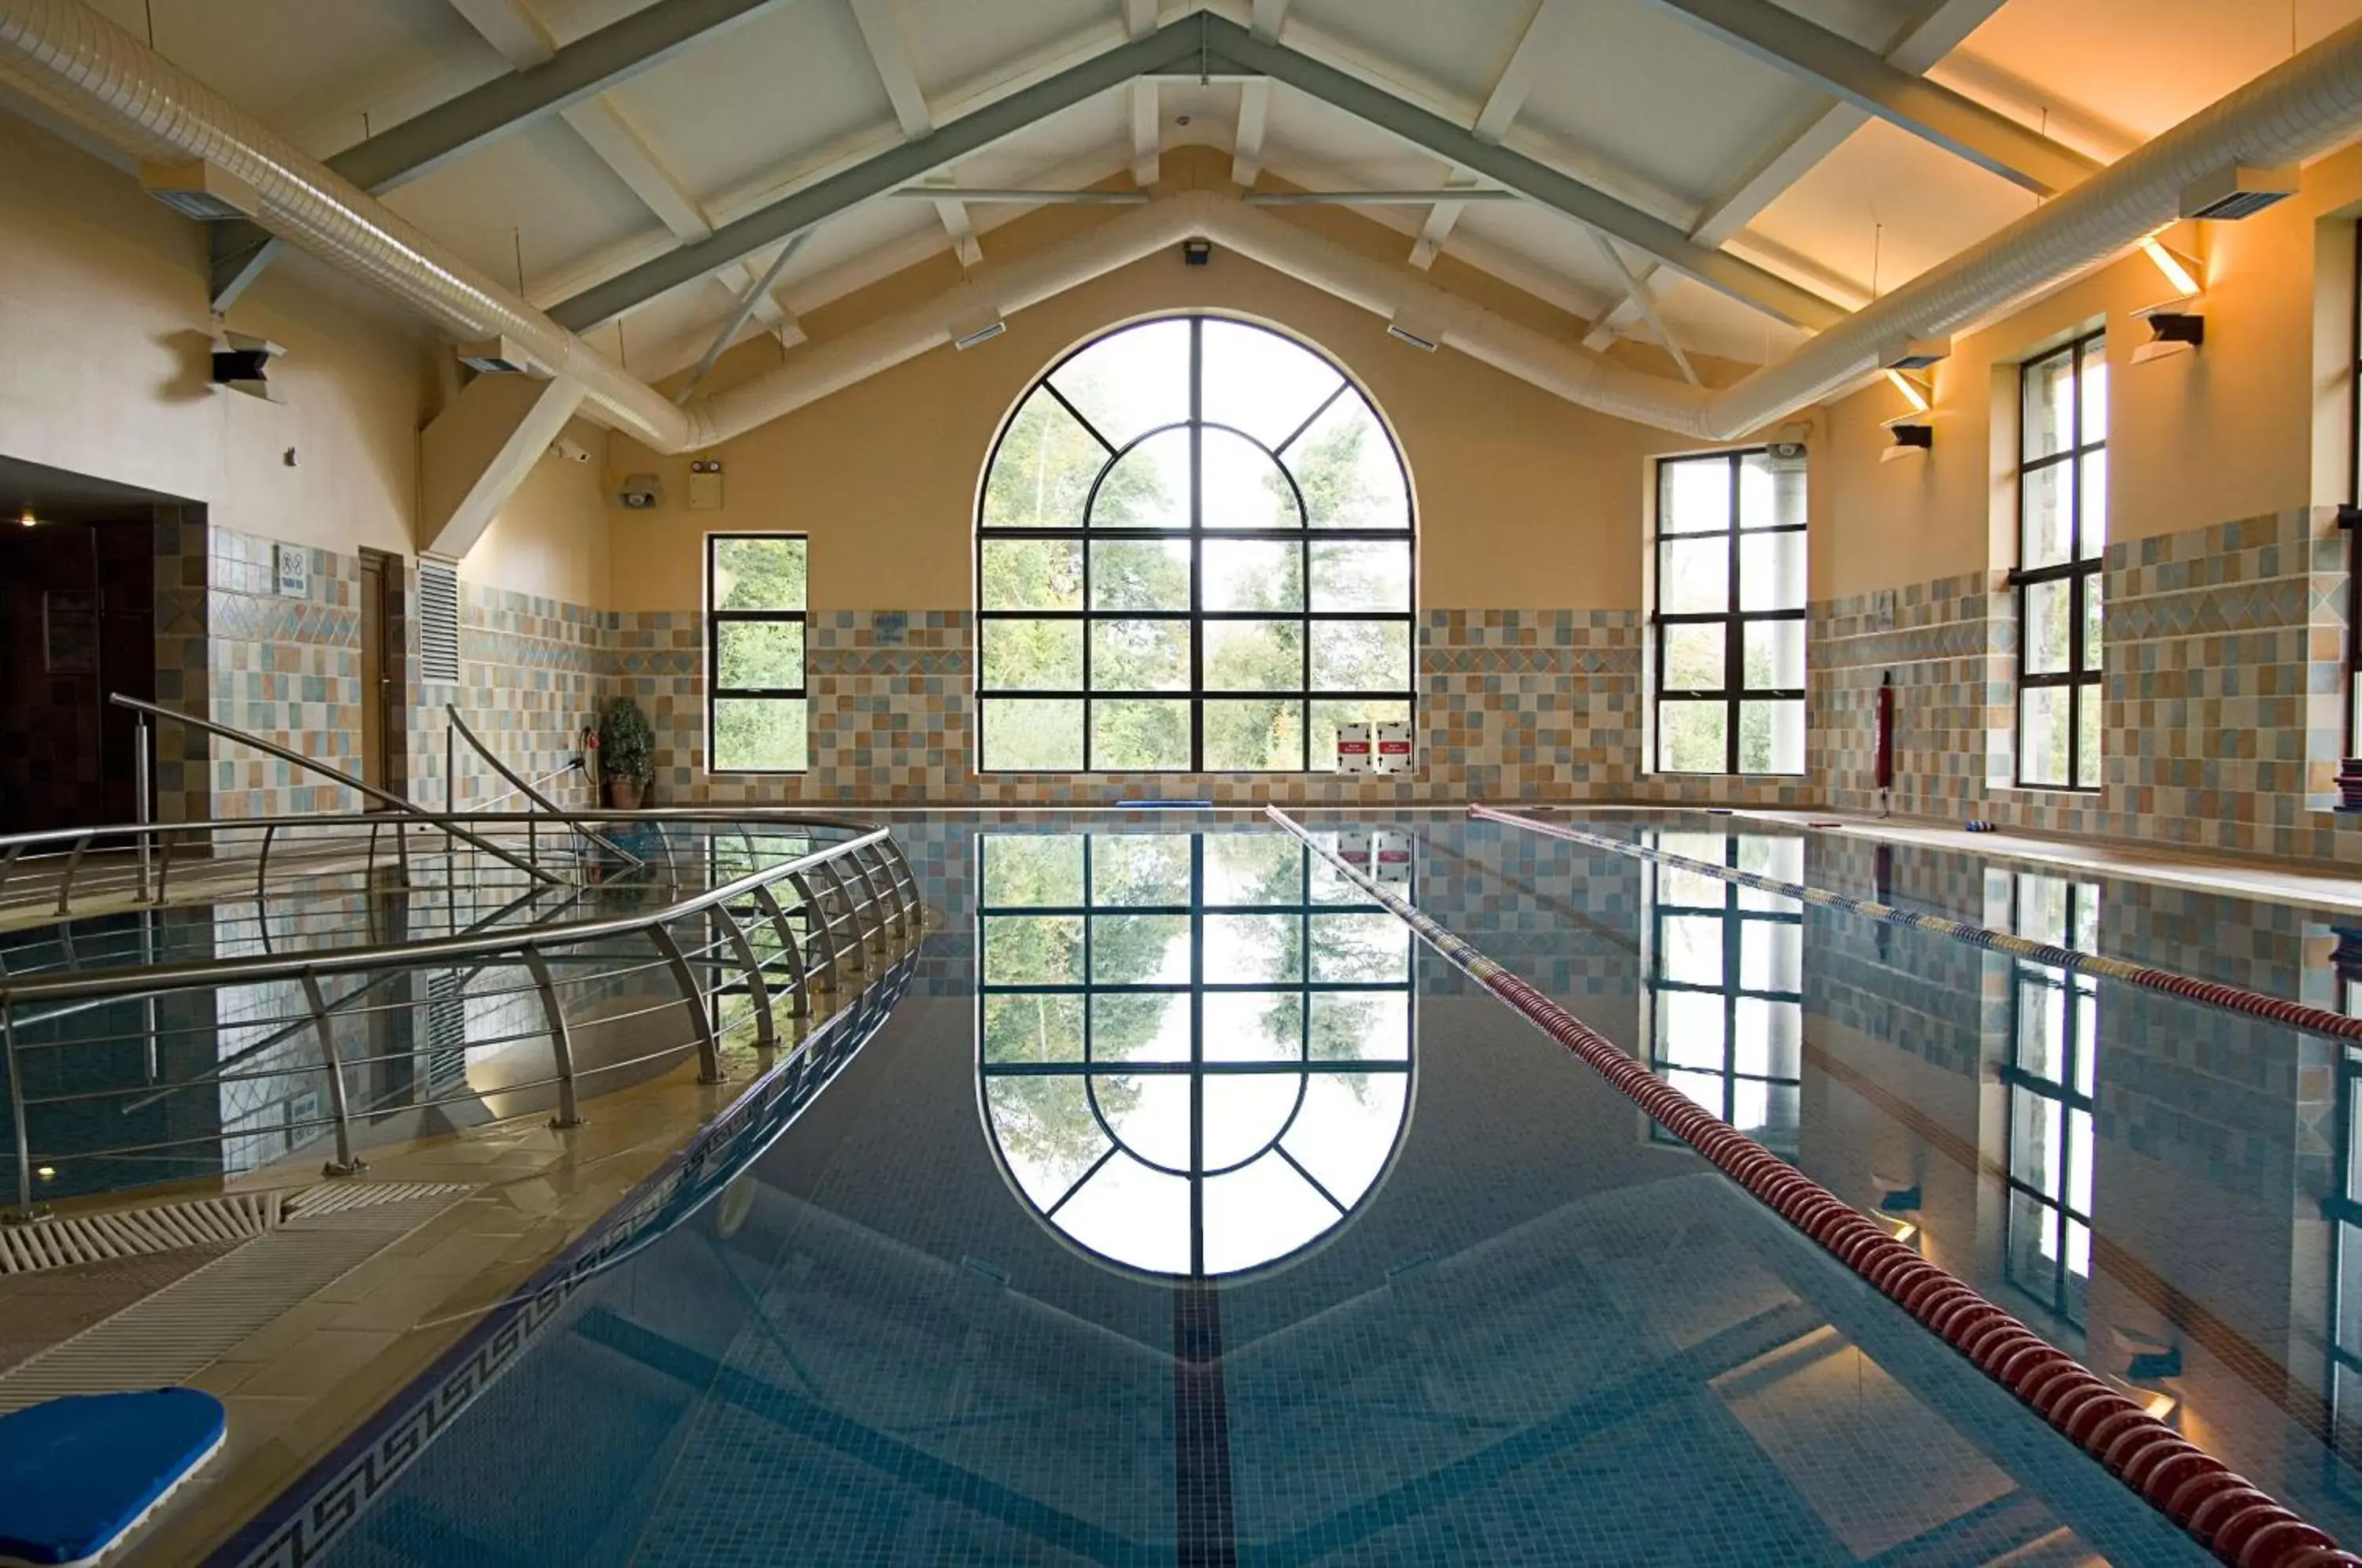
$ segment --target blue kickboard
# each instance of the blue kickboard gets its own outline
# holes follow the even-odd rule
[[[81,1563],[97,1557],[138,1522],[161,1498],[218,1448],[226,1432],[226,1411],[218,1398],[186,1387],[150,1391],[61,1397],[0,1416],[0,1560],[49,1566]]]

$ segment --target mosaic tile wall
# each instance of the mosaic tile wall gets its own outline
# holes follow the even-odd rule
[[[1642,777],[1642,627],[1635,611],[1429,610],[1418,626],[1418,686],[1424,767],[1414,776],[1352,778],[1253,774],[986,775],[974,771],[973,616],[963,611],[816,612],[808,629],[808,681],[811,704],[811,768],[804,774],[710,778],[703,772],[703,617],[696,612],[627,613],[611,617],[609,653],[613,690],[636,697],[657,733],[657,799],[669,802],[798,801],[843,803],[1093,804],[1146,796],[1379,806],[1433,800],[1744,799],[1759,804],[1813,804],[1804,780],[1733,789],[1726,779],[1654,780]]]
[[[1998,575],[1948,578],[1812,606],[1813,772],[1838,810],[1875,810],[1875,707],[1882,674],[1892,671],[1899,693],[1894,811],[1903,815],[1990,819],[2007,826],[2320,860],[2362,860],[2362,833],[2328,810],[2343,734],[2342,658],[2345,624],[2345,545],[2330,509],[2300,509],[2114,546],[2105,554],[2103,788],[2092,795],[2014,788],[2014,596]]]
[[[473,805],[505,811],[524,809],[510,784],[464,741],[449,747],[446,705],[455,705],[481,742],[562,808],[592,803],[588,776],[570,765],[580,753],[579,735],[612,692],[611,612],[467,581],[459,581],[460,680],[457,685],[419,681],[414,662],[404,665],[405,705],[410,717],[406,781],[410,798],[438,808],[448,799],[461,810]],[[409,651],[415,643],[407,611],[416,599],[415,563],[403,574],[401,646]],[[446,789],[447,755],[456,776]]]

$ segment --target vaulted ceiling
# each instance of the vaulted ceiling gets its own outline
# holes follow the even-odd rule
[[[740,333],[800,337],[796,315],[936,252],[989,256],[994,228],[1030,209],[1024,202],[961,198],[958,191],[1066,191],[1153,177],[1161,154],[1187,145],[1216,149],[1248,187],[1422,195],[1470,187],[1469,200],[1396,200],[1359,209],[1397,230],[1413,266],[1445,252],[1593,321],[1592,348],[1628,334],[1667,352],[1770,363],[1821,326],[2022,216],[2041,200],[2359,16],[2362,0],[90,0],[95,8],[320,158],[391,160],[400,178],[373,182],[398,213],[652,380],[688,367],[753,293]],[[679,38],[646,67],[606,73],[598,90],[411,172],[401,133],[466,93],[498,94],[618,25],[663,15]],[[1572,181],[1546,200],[1444,157],[1421,115],[1529,160]],[[1659,267],[1650,242],[1700,246],[1733,274],[1721,289]],[[825,220],[748,248],[737,235],[808,191]],[[900,149],[885,194],[839,202],[825,182]],[[1161,56],[1150,75],[1114,68],[1127,48]]]

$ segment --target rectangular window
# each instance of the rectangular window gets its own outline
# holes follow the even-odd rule
[[[808,767],[808,715],[805,684],[807,538],[785,534],[715,534],[707,536],[707,733],[710,738],[709,772],[795,772]]]
[[[1655,767],[1661,772],[1708,774],[1801,774],[1805,766],[1806,520],[1803,464],[1758,449],[1659,461],[1654,605]]]
[[[2103,613],[2101,567],[2106,541],[2108,387],[2104,334],[2094,333],[2022,366],[2018,478],[2019,564],[2009,579],[2017,597],[2019,632],[2017,784],[2038,788],[2097,790],[2101,775]]]
[[[2081,971],[2016,958],[2012,965],[2012,1039],[2009,1061],[2002,1072],[2007,1100],[2008,1201],[2003,1220],[2006,1277],[2070,1325],[2081,1326],[2091,1270],[2093,1129],[2098,1004],[2097,980]],[[2067,949],[2088,952],[2097,950],[2098,885],[2027,873],[2013,878],[2011,927],[2015,933]]]
[[[1777,1153],[1794,1154],[1800,1121],[1803,914],[1800,901],[1673,867],[1652,865],[1648,870],[1649,1066],[1698,1104]],[[1800,838],[1668,833],[1654,837],[1667,852],[1791,881],[1802,881],[1804,845]],[[1652,1139],[1677,1141],[1652,1121]]]

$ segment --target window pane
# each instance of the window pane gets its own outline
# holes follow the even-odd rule
[[[1726,538],[1671,540],[1660,545],[1658,590],[1661,611],[1674,613],[1721,612],[1728,607],[1730,546]]]
[[[1669,461],[1660,465],[1661,482],[1659,527],[1661,535],[1730,529],[1732,500],[1729,461],[1724,457]]]
[[[1311,685],[1315,690],[1396,691],[1410,689],[1409,625],[1406,621],[1380,622],[1321,622],[1313,628]]]
[[[1336,765],[1336,734],[1341,723],[1374,723],[1409,721],[1411,705],[1408,701],[1368,698],[1317,700],[1310,704],[1312,733],[1311,768],[1319,771],[1332,770]]]
[[[1182,914],[1094,914],[1089,919],[1088,980],[1098,985],[1187,984],[1193,979],[1189,916]]]
[[[1396,542],[1320,542],[1311,546],[1310,607],[1315,610],[1377,610],[1405,612],[1411,608],[1411,555],[1408,541]]]
[[[1184,905],[1189,901],[1190,841],[1185,834],[1096,834],[1091,841],[1091,901],[1097,905],[1118,907],[1155,904]]]
[[[982,522],[986,527],[1081,527],[1090,485],[1109,458],[1109,452],[1045,390],[1037,390],[1026,400],[1010,424],[995,451],[982,510]]]
[[[1082,1060],[1082,997],[1072,994],[1004,994],[986,997],[982,1010],[983,1058],[988,1062],[1069,1062]]]
[[[1089,607],[1098,610],[1187,612],[1190,606],[1190,547],[1185,539],[1167,541],[1092,541],[1089,551]]]
[[[1077,690],[1083,685],[1082,624],[1077,621],[988,619],[979,624],[982,639],[981,686],[984,690]]]
[[[2074,356],[2071,351],[2062,351],[2025,365],[2023,371],[2022,455],[2025,459],[2036,458],[2067,450],[2074,442]]]
[[[2097,788],[2101,782],[2103,724],[2101,687],[2096,683],[2083,683],[2075,688],[2079,713],[2078,751],[2075,783],[2078,788]]]
[[[2023,783],[2066,787],[2070,782],[2069,733],[2070,689],[2061,687],[2023,688],[2020,706],[2019,777]]]
[[[1744,536],[1740,541],[1740,608],[1746,610],[1780,610],[1805,608],[1805,534],[1783,533]]]
[[[1744,628],[1744,684],[1749,690],[1801,690],[1805,684],[1806,627],[1801,620],[1748,624]]]
[[[1204,647],[1203,680],[1207,690],[1301,690],[1304,685],[1302,623],[1292,621],[1209,621],[1203,624]]]
[[[1082,701],[1078,699],[988,699],[979,701],[981,767],[988,770],[1076,770],[1083,767]]]
[[[1281,456],[1303,493],[1310,527],[1407,530],[1410,526],[1409,502],[1404,475],[1390,437],[1360,393],[1349,388]]]
[[[2020,481],[2021,529],[2021,566],[2029,569],[2058,564],[2070,558],[2072,521],[2068,487],[2071,467],[2059,464],[2024,472]]]
[[[1296,612],[1304,609],[1304,544],[1294,542],[1208,539],[1200,547],[1203,565],[1203,606],[1213,611]]]
[[[1336,370],[1319,356],[1276,332],[1232,322],[1209,319],[1202,324],[1203,418],[1209,423],[1234,426],[1268,447],[1277,447],[1311,418],[1342,381]]]
[[[1710,701],[1665,701],[1659,704],[1660,769],[1671,772],[1721,773],[1728,770],[1727,745],[1728,705],[1718,700]]]
[[[989,985],[1065,985],[1082,982],[1083,942],[1081,916],[1025,914],[985,916],[981,922],[982,962],[985,982]]]
[[[2108,499],[2108,454],[2104,450],[2088,454],[2080,459],[2081,491],[2078,553],[2081,558],[2096,558],[2103,555],[2107,537]]]
[[[803,610],[806,604],[806,540],[788,537],[717,537],[712,540],[712,608],[718,610]]]
[[[1208,699],[1202,704],[1205,766],[1209,771],[1300,770],[1307,766],[1303,752],[1304,702],[1291,696],[1284,699],[1228,700]],[[1314,767],[1333,767],[1333,740],[1328,756],[1312,758]]]
[[[2083,602],[2082,632],[2084,642],[2083,666],[2090,671],[2103,668],[2103,596],[2101,579],[2095,574],[2081,578],[2081,590]]]
[[[1094,771],[1154,770],[1186,769],[1190,764],[1189,706],[1187,700],[1099,700],[1091,702],[1091,767]]]
[[[800,622],[716,622],[716,689],[790,690],[802,689],[804,667],[804,625]]]
[[[1083,902],[1083,834],[990,834],[984,836],[982,902],[987,905],[1072,905]]]
[[[1119,458],[1107,470],[1090,504],[1089,525],[1096,527],[1187,529],[1191,524],[1190,442],[1187,429],[1174,429],[1153,435]]]
[[[2105,339],[2102,337],[2081,347],[2081,427],[2079,433],[2079,445],[2088,446],[2107,440],[2109,425],[2108,396],[2109,385]]]
[[[1745,701],[1739,705],[1740,771],[1749,773],[1801,774],[1805,769],[1805,712],[1803,699],[1765,701]]]
[[[1740,459],[1739,526],[1744,529],[1805,525],[1807,522],[1805,472],[1802,465],[1792,463],[1775,464],[1767,453],[1750,453]]]
[[[2057,673],[2070,668],[2072,606],[2076,584],[2070,580],[2029,583],[2024,589],[2025,668],[2030,673]]]
[[[1082,607],[1083,551],[1078,540],[992,539],[982,542],[980,582],[983,609],[1070,610]]]
[[[807,701],[800,698],[716,699],[713,704],[714,754],[709,766],[715,770],[799,771],[807,767]]]
[[[1091,688],[1092,691],[1187,690],[1189,685],[1189,623],[1177,620],[1096,620],[1091,624]]]
[[[1050,382],[1110,445],[1120,447],[1158,426],[1184,422],[1190,417],[1190,323],[1174,319],[1143,324],[1113,333],[1074,355],[1051,376]]]
[[[1725,622],[1704,624],[1672,624],[1661,628],[1664,640],[1663,690],[1723,690],[1727,683],[1727,642],[1728,628]]]
[[[1208,428],[1201,433],[1199,458],[1202,477],[1201,525],[1208,529],[1255,530],[1300,527],[1303,520],[1288,477],[1266,452],[1243,437],[1225,430]]]

